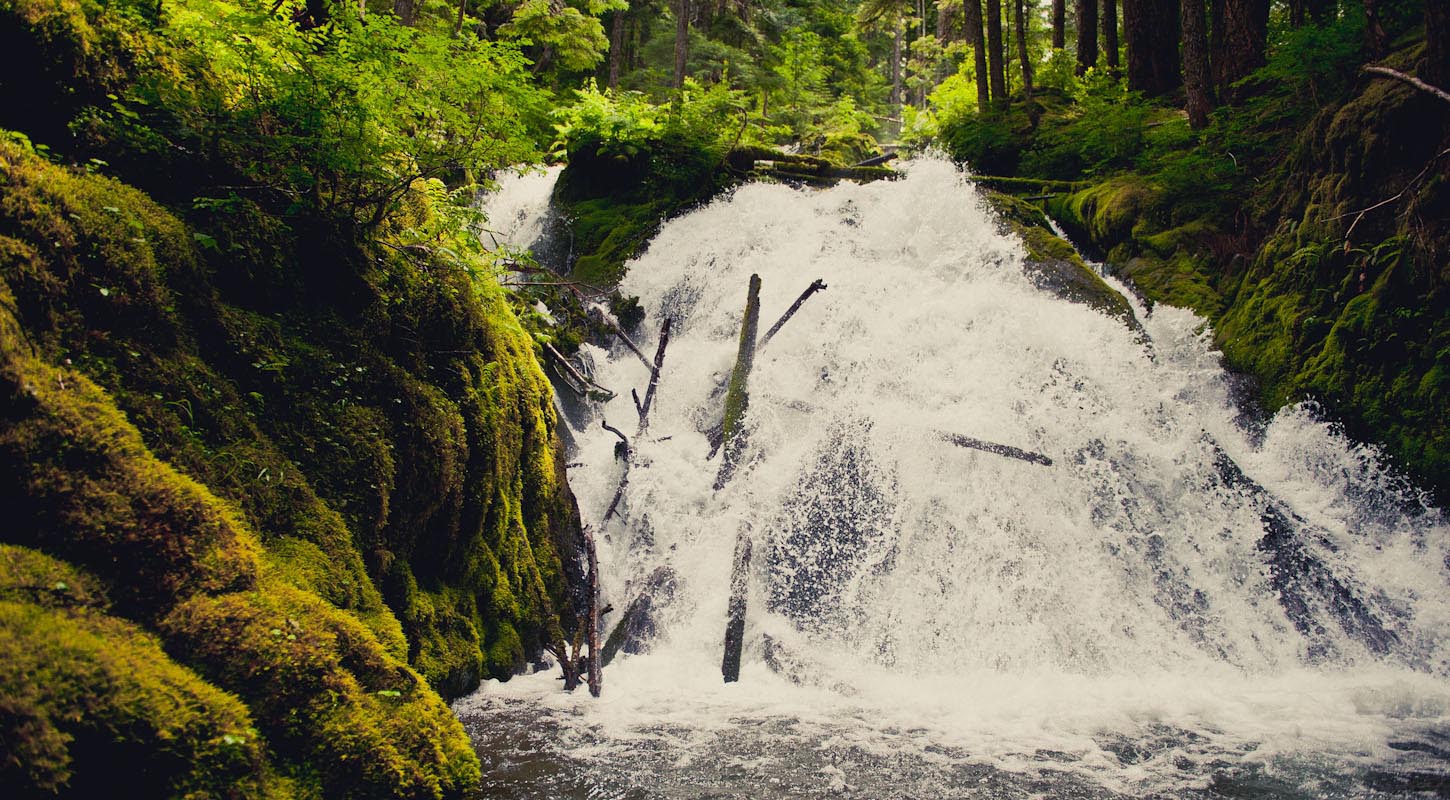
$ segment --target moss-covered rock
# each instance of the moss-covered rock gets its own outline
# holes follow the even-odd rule
[[[1071,244],[1052,232],[1047,219],[1041,210],[1022,200],[1000,192],[988,191],[985,198],[998,215],[1005,232],[1017,235],[1022,241],[1026,250],[1024,269],[1038,287],[1068,301],[1085,305],[1120,320],[1134,330],[1141,330],[1141,326],[1128,300],[1111,287],[1085,263]]]

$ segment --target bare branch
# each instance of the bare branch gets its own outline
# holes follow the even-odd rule
[[[1423,81],[1416,77],[1390,68],[1378,66],[1366,66],[1361,69],[1365,72],[1376,74],[1402,81],[1420,90],[1428,93],[1450,103],[1450,93]]]

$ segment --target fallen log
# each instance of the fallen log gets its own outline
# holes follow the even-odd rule
[[[898,157],[898,153],[893,152],[865,159],[852,165],[854,167],[872,167],[881,166]]]
[[[1048,456],[1007,445],[989,442],[958,434],[938,431],[938,435],[944,440],[960,447],[979,450],[1038,464],[1050,467],[1053,463]]]
[[[722,423],[723,459],[713,487],[717,491],[723,488],[733,475],[745,445],[744,421],[749,402],[748,387],[748,377],[753,365],[759,319],[761,278],[753,273],[750,280],[746,306],[742,322],[736,363],[727,388]]]
[[[737,535],[732,566],[731,588],[724,639],[724,650],[722,662],[722,675],[726,683],[738,681],[743,643],[747,601],[748,573],[751,558],[752,544],[748,525],[743,525]]]

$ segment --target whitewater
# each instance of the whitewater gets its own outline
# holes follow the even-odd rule
[[[598,542],[606,633],[642,590],[655,591],[657,633],[644,653],[621,654],[605,669],[603,697],[561,692],[557,668],[486,685],[456,705],[486,765],[483,797],[1302,797],[1445,796],[1450,777],[1450,523],[1421,493],[1304,403],[1258,421],[1241,411],[1206,322],[1187,310],[1131,300],[1142,329],[1036,288],[1020,242],[1004,232],[970,178],[948,162],[924,157],[905,165],[903,179],[814,190],[752,183],[664,225],[621,284],[649,314],[634,339],[652,355],[665,318],[674,326],[645,436],[629,391],[645,392],[649,370],[625,348],[583,347],[596,383],[616,393],[608,403],[565,402],[574,445],[569,479]],[[755,358],[743,464],[725,489],[713,490],[720,457],[708,458],[752,273],[761,276],[762,333],[814,279],[826,284]],[[484,205],[500,242],[538,247],[554,172],[508,177]],[[725,685],[719,672],[733,549],[742,530],[755,543],[741,681]],[[619,514],[603,519],[625,468],[603,421],[629,435],[634,453]],[[1048,466],[952,445],[949,433],[1045,454]]]

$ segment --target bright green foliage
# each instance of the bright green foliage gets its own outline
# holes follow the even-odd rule
[[[600,14],[627,9],[628,5],[624,0],[590,0],[587,8],[583,10],[548,0],[525,0],[515,8],[510,22],[500,27],[499,33],[506,37],[546,47],[560,70],[568,72],[578,72],[592,68],[604,58],[609,42],[598,19]]]
[[[330,24],[304,31],[291,20],[292,2],[269,14],[270,6],[203,0],[166,4],[160,27],[143,17],[143,4],[102,6],[79,0],[79,10],[57,20],[45,11],[55,0],[12,0],[23,5],[4,24],[42,16],[56,30],[45,35],[73,42],[66,48],[41,48],[46,70],[76,72],[66,110],[86,154],[96,154],[139,185],[180,202],[191,198],[172,195],[177,181],[215,195],[204,183],[208,177],[270,210],[344,215],[374,227],[392,212],[416,179],[473,174],[535,156],[529,134],[542,97],[529,86],[523,56],[513,47],[468,37],[457,39],[399,25],[389,14],[373,15],[361,22],[350,5],[338,4]],[[116,40],[128,69],[122,78],[92,67],[76,68],[64,61],[67,50],[91,52],[105,40]],[[35,131],[23,116],[0,116],[12,126]],[[40,31],[32,27],[11,34],[23,39]]]

